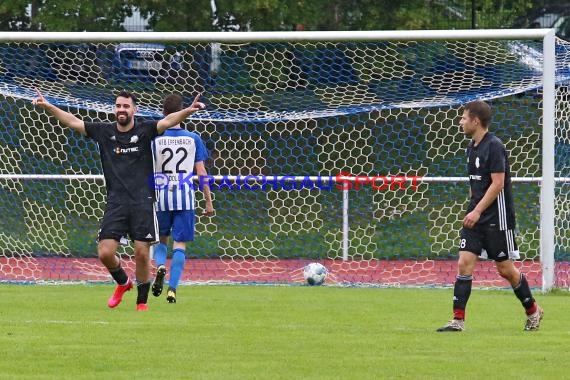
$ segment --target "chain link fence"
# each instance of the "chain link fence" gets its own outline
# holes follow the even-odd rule
[[[570,1],[534,0],[496,0],[492,1],[486,0],[426,0],[425,5],[429,10],[430,18],[425,29],[487,29],[498,28],[555,27],[562,30],[564,25],[554,25],[563,23],[559,19],[560,15],[566,14],[570,15]],[[135,11],[133,15],[125,20],[123,25],[127,31],[149,31],[148,21]],[[563,32],[557,33],[563,37],[570,37],[570,24],[567,33]]]
[[[556,23],[561,15],[570,14],[570,1],[550,1],[546,0],[518,1],[501,0],[497,1],[473,0],[429,0],[432,29],[492,29],[497,28],[560,27]]]

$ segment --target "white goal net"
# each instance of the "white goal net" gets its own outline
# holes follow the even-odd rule
[[[567,287],[570,256],[570,92],[570,46],[545,30],[497,31],[215,33],[0,33],[0,282],[77,281],[111,281],[108,273],[96,259],[96,235],[105,200],[104,183],[96,144],[62,127],[31,103],[37,87],[51,102],[90,121],[113,121],[114,94],[125,88],[139,96],[139,118],[160,118],[163,97],[172,92],[180,92],[188,103],[199,92],[208,109],[192,116],[185,127],[200,133],[211,154],[206,166],[211,177],[216,214],[213,218],[198,217],[196,240],[186,249],[189,260],[182,278],[183,282],[274,283],[302,283],[302,267],[312,261],[323,263],[329,271],[328,284],[383,286],[447,286],[454,283],[459,228],[468,197],[465,157],[467,141],[457,124],[463,103],[476,99],[488,100],[494,110],[491,130],[505,142],[511,161],[521,260],[517,263],[527,274],[532,287]],[[474,277],[475,286],[501,287],[507,285],[497,276],[492,262],[482,262]],[[129,271],[133,271],[132,248],[127,246],[120,252]],[[198,207],[204,207],[198,192]]]

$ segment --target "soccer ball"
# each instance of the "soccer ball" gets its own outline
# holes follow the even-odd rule
[[[319,263],[314,262],[305,266],[303,271],[304,277],[307,283],[312,286],[322,285],[327,277],[328,271],[325,266]]]

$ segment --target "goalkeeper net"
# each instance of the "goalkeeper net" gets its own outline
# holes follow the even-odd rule
[[[313,33],[309,32],[172,34],[143,33],[23,34],[0,34],[0,280],[5,282],[72,281],[111,281],[109,274],[97,260],[95,239],[105,202],[104,182],[96,144],[65,128],[31,104],[37,87],[50,102],[89,121],[112,121],[115,93],[126,88],[139,97],[139,118],[161,118],[162,99],[171,92],[181,93],[188,103],[199,92],[208,109],[191,116],[185,126],[200,133],[211,154],[206,166],[211,177],[216,215],[211,218],[198,216],[196,240],[187,246],[188,261],[182,280],[188,282],[273,283],[303,283],[302,267],[312,261],[322,262],[329,270],[328,284],[387,286],[448,286],[455,281],[458,233],[468,197],[465,151],[468,141],[457,124],[463,103],[476,99],[487,100],[493,107],[492,131],[502,139],[510,153],[521,260],[516,263],[527,275],[533,287],[568,287],[567,267],[570,260],[570,144],[569,43],[555,40],[556,64],[552,90],[548,87],[543,37],[538,30],[528,37],[498,30],[485,36],[464,34],[443,39],[440,34],[420,33]],[[505,287],[493,263],[484,261],[475,273],[475,286]],[[552,145],[544,144],[544,112],[554,101]],[[131,246],[119,251],[127,271],[135,270]],[[203,207],[202,194],[198,192],[198,208]],[[554,157],[554,164],[543,166],[549,157]]]

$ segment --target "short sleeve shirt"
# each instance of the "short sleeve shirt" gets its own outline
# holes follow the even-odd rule
[[[126,132],[119,132],[116,123],[85,123],[86,136],[94,140],[98,143],[106,187],[108,203],[145,203],[154,201],[154,189],[152,185],[153,165],[153,158],[151,146],[153,139],[158,135],[157,126],[157,121],[149,121],[139,122],[135,121],[134,127]]]
[[[178,128],[174,128],[167,130],[161,135],[156,138],[153,143],[153,148],[155,156],[155,170],[166,176],[169,180],[167,186],[162,187],[157,190],[157,211],[191,210],[195,210],[195,204],[194,187],[184,182],[193,175],[195,162],[205,161],[208,157],[208,152],[201,138],[197,133]]]
[[[482,213],[476,226],[489,227],[495,227],[501,230],[515,229],[516,220],[512,193],[511,176],[506,149],[498,137],[488,132],[479,143],[476,147],[472,141],[467,148],[468,164],[468,169],[471,192],[471,198],[467,212],[471,212],[483,197],[489,188],[492,182],[491,173],[505,173],[504,188],[490,206]]]

